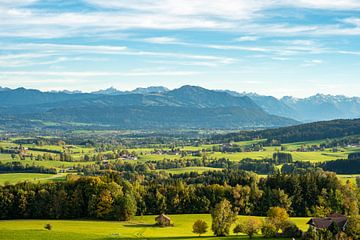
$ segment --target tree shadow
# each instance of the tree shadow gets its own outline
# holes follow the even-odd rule
[[[155,224],[127,224],[122,226],[125,226],[123,227],[137,228],[150,227],[157,228],[161,228],[161,227]]]

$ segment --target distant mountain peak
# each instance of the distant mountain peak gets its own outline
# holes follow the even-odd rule
[[[0,87],[0,92],[3,91],[8,91],[12,89],[6,87],[2,88],[4,87]]]
[[[53,90],[49,92],[52,93],[58,93],[73,94],[81,94],[82,92],[78,90],[70,91],[72,90],[62,90],[56,91],[58,90]]]
[[[291,96],[285,96],[281,98],[280,101],[282,101],[286,103],[292,102],[293,103],[297,102],[297,101],[301,100],[301,99]]]
[[[170,91],[168,88],[161,86],[149,86],[151,87],[142,88],[140,87],[135,89],[130,93],[143,94],[151,94],[162,93]]]
[[[209,91],[209,90],[199,86],[187,85],[183,85],[185,86],[182,86],[178,88],[173,90],[174,91]]]
[[[168,91],[170,90],[162,86],[151,86],[149,87],[142,88],[140,87],[135,89],[131,91],[121,91],[113,87],[110,87],[106,89],[93,92],[92,92],[93,94],[112,95],[132,94],[148,94],[163,93]]]
[[[91,93],[95,94],[110,95],[118,95],[124,93],[122,92],[117,89],[113,87],[110,87],[106,89],[93,92]]]

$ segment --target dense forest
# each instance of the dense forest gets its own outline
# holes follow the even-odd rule
[[[215,141],[220,142],[241,141],[255,139],[253,138],[267,139],[268,143],[270,143],[275,140],[281,143],[287,143],[296,142],[307,141],[331,138],[339,138],[352,135],[360,135],[360,119],[355,119],[353,120],[338,120],[318,122],[299,125],[274,129],[270,129],[257,131],[242,131],[237,133],[233,133],[222,135],[217,135],[212,138]]]
[[[320,170],[308,171],[301,174],[283,174],[279,173],[259,180],[255,174],[239,170],[226,170],[222,171],[208,172],[201,175],[196,173],[173,175],[159,173],[104,172],[99,176],[79,177],[69,177],[67,182],[45,183],[41,184],[25,183],[0,187],[0,219],[27,218],[50,218],[54,219],[65,218],[80,218],[117,219],[126,220],[135,215],[158,214],[164,212],[172,214],[197,213],[209,213],[212,207],[226,198],[237,210],[239,214],[254,215],[264,215],[271,207],[278,206],[284,208],[293,216],[324,216],[332,212],[337,212],[347,214],[357,214],[359,200],[357,187],[350,184],[342,185],[335,174],[324,172]]]

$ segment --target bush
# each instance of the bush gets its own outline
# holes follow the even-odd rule
[[[351,216],[348,220],[348,222],[346,227],[346,231],[347,235],[354,238],[355,239],[360,239],[360,216]]]
[[[239,224],[237,224],[233,230],[233,232],[237,235],[242,232],[242,226]]]
[[[276,228],[277,233],[280,229],[283,229],[286,224],[288,220],[289,216],[286,210],[286,209],[279,207],[271,207],[267,213],[267,220],[273,223]]]
[[[314,230],[311,226],[308,231],[304,234],[303,239],[308,240],[332,240],[336,238],[334,236],[329,230],[325,229],[320,229]]]
[[[297,238],[302,236],[302,232],[293,222],[289,221],[287,221],[284,225],[282,231],[282,236],[288,238]]]
[[[52,225],[48,223],[48,224],[45,225],[44,228],[50,231],[52,229]]]
[[[249,217],[248,219],[236,226],[237,230],[240,230],[238,231],[246,234],[251,238],[260,231],[262,224],[261,220],[260,220],[257,218],[253,217]]]
[[[261,229],[262,235],[267,238],[272,238],[276,236],[277,232],[276,227],[273,223],[269,221],[265,221]]]
[[[203,234],[207,232],[208,226],[206,222],[202,220],[197,220],[193,225],[193,233],[198,234],[199,234],[200,237],[202,233]]]

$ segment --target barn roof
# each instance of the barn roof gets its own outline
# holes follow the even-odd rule
[[[333,214],[328,217],[320,218],[312,218],[306,223],[317,228],[321,229],[328,228],[333,224],[335,223],[340,229],[344,229],[345,226],[347,222],[347,217],[336,213],[337,214]]]
[[[164,214],[161,214],[154,219],[156,220],[161,219],[159,218],[165,219],[170,221],[171,220],[170,217],[169,217]]]

